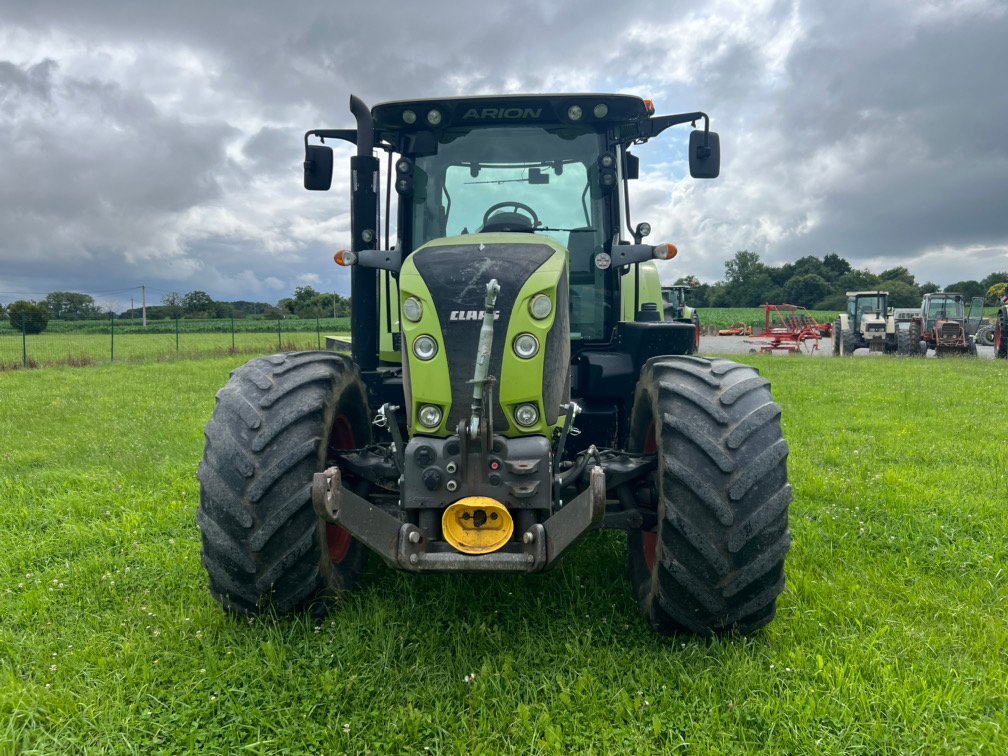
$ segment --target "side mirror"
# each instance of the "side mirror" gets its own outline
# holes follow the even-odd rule
[[[304,188],[313,191],[328,191],[331,186],[333,166],[333,153],[331,147],[324,145],[307,145],[304,164]]]
[[[640,162],[639,157],[628,152],[624,153],[625,162],[624,177],[627,179],[634,180],[639,178],[639,166]]]
[[[689,146],[689,157],[690,175],[694,178],[718,178],[720,167],[720,154],[719,137],[716,132],[695,130],[690,133]]]

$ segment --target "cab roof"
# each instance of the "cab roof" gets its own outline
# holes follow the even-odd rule
[[[377,104],[371,110],[377,132],[393,132],[419,130],[438,130],[455,126],[469,127],[491,125],[552,124],[593,127],[600,131],[624,124],[636,124],[648,120],[654,112],[653,104],[636,96],[619,94],[582,93],[578,94],[522,94],[488,95],[391,101]]]

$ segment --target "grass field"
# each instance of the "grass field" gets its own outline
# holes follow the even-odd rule
[[[994,361],[819,360],[746,357],[773,381],[791,451],[793,547],[777,620],[756,637],[706,640],[658,638],[638,617],[625,580],[625,541],[619,533],[594,533],[553,573],[527,578],[401,575],[372,560],[364,587],[328,618],[236,621],[224,616],[205,588],[195,516],[199,493],[195,476],[214,393],[240,359],[7,372],[0,382],[0,752],[291,751],[533,753],[601,752],[1004,753],[1008,748],[1008,452],[1003,405],[1008,368]]]
[[[282,346],[283,350],[314,349],[325,346],[326,335],[348,338],[346,331],[317,331],[312,323],[312,330],[294,331],[282,330],[279,336],[274,322],[272,332],[199,332],[165,333],[117,332],[113,334],[49,332],[28,336],[25,343],[18,334],[0,333],[0,370],[21,368],[27,360],[28,367],[71,366],[89,366],[112,362],[153,362],[180,359],[196,359],[230,354],[251,355],[275,352]]]

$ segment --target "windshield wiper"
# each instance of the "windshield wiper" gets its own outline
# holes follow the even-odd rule
[[[593,228],[583,227],[572,228],[554,227],[538,226],[533,229],[535,231],[565,231],[569,232],[576,231],[591,231],[593,232],[597,229]]]

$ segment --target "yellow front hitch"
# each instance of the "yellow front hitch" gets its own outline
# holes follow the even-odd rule
[[[464,498],[452,504],[445,510],[442,520],[442,528],[445,539],[460,552],[473,555],[490,553],[498,550],[508,542],[513,532],[514,526],[510,512],[499,502],[489,497],[474,496]]]

